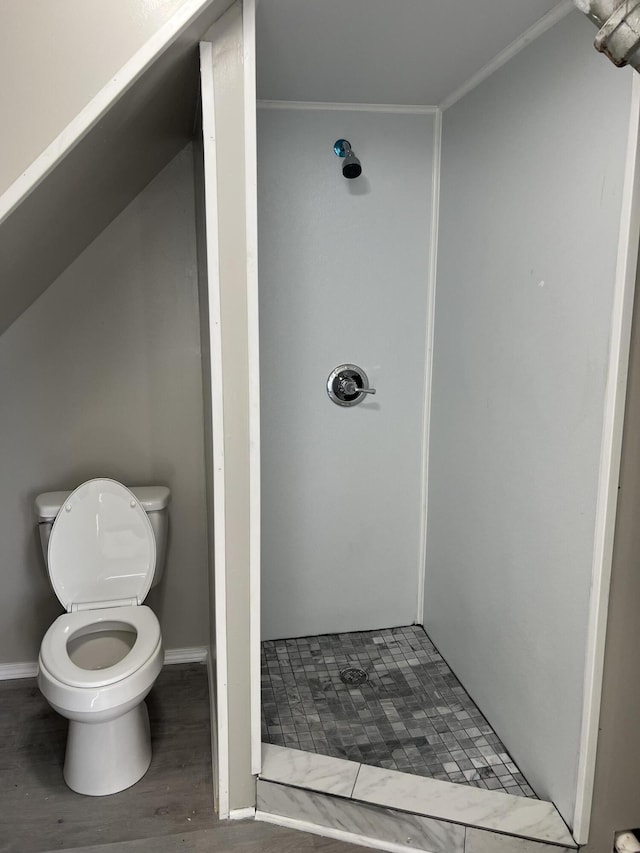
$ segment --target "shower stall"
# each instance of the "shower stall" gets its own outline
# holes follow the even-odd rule
[[[593,27],[576,11],[562,18],[477,85],[434,106],[285,100],[268,93],[258,104],[258,215],[260,318],[262,506],[262,741],[445,782],[552,802],[578,837],[589,805],[585,744],[592,735],[594,631],[603,601],[597,598],[610,551],[620,399],[616,395],[626,358],[624,307],[635,272],[635,257],[624,258],[624,247],[638,237],[633,208],[638,98],[631,73],[621,75],[590,51]],[[340,144],[362,170],[354,178],[341,174]]]

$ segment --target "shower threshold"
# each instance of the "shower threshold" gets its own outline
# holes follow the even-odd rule
[[[350,761],[263,743],[262,750],[262,770],[257,783],[257,819],[389,851],[417,850],[432,853],[514,853],[569,853],[577,848],[569,830],[552,803],[537,799],[501,793],[365,765]]]
[[[407,849],[464,851],[467,832],[499,833],[571,849],[576,845],[554,805],[538,799],[494,732],[420,626],[407,627],[263,642],[262,647],[262,707],[263,767],[258,786],[258,810],[263,819],[299,820],[328,829],[327,822],[355,828],[356,836],[379,839],[390,833],[387,843],[399,836],[422,839],[422,844],[411,843]],[[490,837],[491,850],[501,850],[501,840]],[[482,837],[478,846],[471,840],[468,850],[484,850]],[[354,671],[367,677],[353,678]]]

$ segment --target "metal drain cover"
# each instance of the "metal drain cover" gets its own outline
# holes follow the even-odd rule
[[[340,672],[340,678],[342,682],[349,686],[356,686],[364,683],[368,681],[368,675],[366,671],[357,667],[348,667]]]

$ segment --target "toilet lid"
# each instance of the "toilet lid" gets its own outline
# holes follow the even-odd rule
[[[51,532],[48,550],[48,570],[55,593],[67,611],[108,606],[141,604],[148,592],[153,578],[156,558],[155,539],[149,519],[133,494],[120,483],[109,479],[94,479],[82,484],[68,497],[57,516]]]

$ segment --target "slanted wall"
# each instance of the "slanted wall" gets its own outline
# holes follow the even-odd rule
[[[0,112],[3,117],[2,155],[0,159],[0,196],[80,111],[186,0],[112,0],[108,2],[79,2],[75,0],[28,0],[3,0],[0,39]]]

